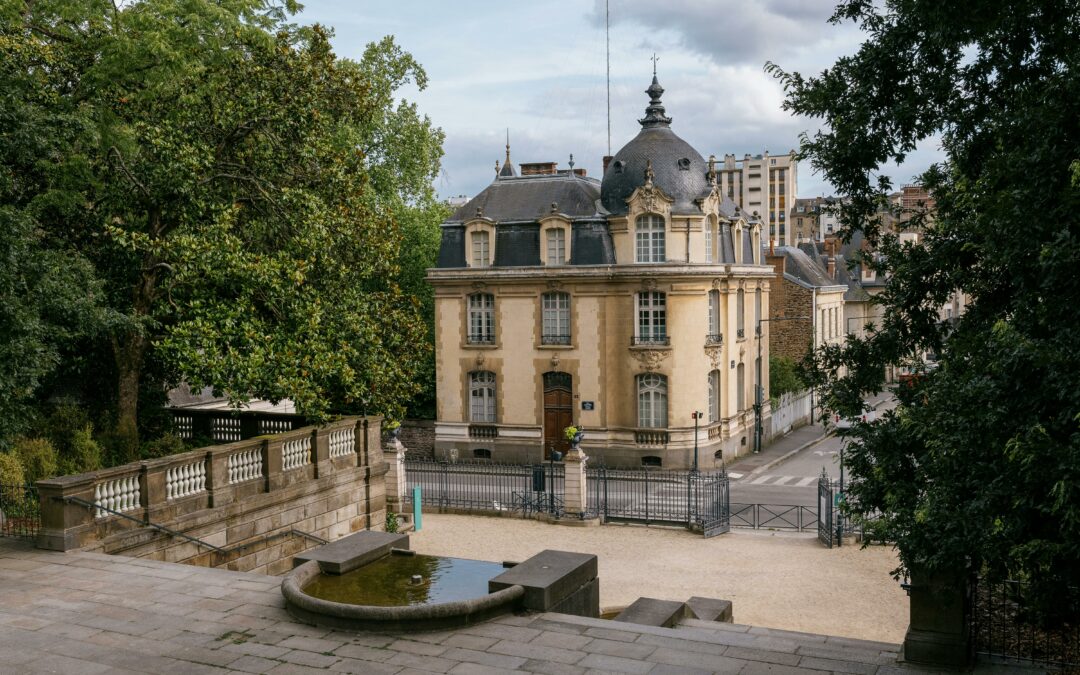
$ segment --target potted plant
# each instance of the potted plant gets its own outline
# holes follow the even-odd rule
[[[571,450],[579,450],[581,441],[584,437],[584,430],[572,425],[565,428],[564,431],[565,436],[571,445]]]
[[[395,440],[399,437],[401,430],[401,423],[395,420],[388,420],[384,426],[384,431],[388,439]]]

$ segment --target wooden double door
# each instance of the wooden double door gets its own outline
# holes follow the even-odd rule
[[[573,396],[571,374],[562,372],[548,372],[543,375],[544,437],[543,436],[544,460],[550,459],[552,450],[565,454],[569,448],[569,442],[566,438],[564,431],[566,427],[573,425]]]

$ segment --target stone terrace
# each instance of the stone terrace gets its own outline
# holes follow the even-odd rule
[[[897,645],[695,621],[676,629],[655,628],[558,614],[508,616],[483,624],[448,632],[403,635],[355,634],[307,626],[293,621],[284,610],[277,577],[92,553],[56,553],[36,549],[26,542],[0,539],[0,673],[220,673],[224,672],[273,673],[345,672],[362,673],[499,673],[517,671],[544,673],[624,672],[635,673],[816,673],[832,672],[880,674],[925,672],[897,664]]]

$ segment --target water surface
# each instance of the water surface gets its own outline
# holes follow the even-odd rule
[[[324,600],[363,605],[388,606],[435,604],[474,598],[488,594],[488,581],[504,571],[501,563],[427,555],[403,555],[391,554],[343,575],[320,574],[303,589],[305,593]],[[412,575],[421,575],[421,584],[412,584]]]

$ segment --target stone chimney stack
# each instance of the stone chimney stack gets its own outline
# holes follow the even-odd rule
[[[602,164],[603,168],[602,171],[602,175],[605,175],[609,165],[613,158],[613,156],[609,155],[605,155],[602,160]]]

